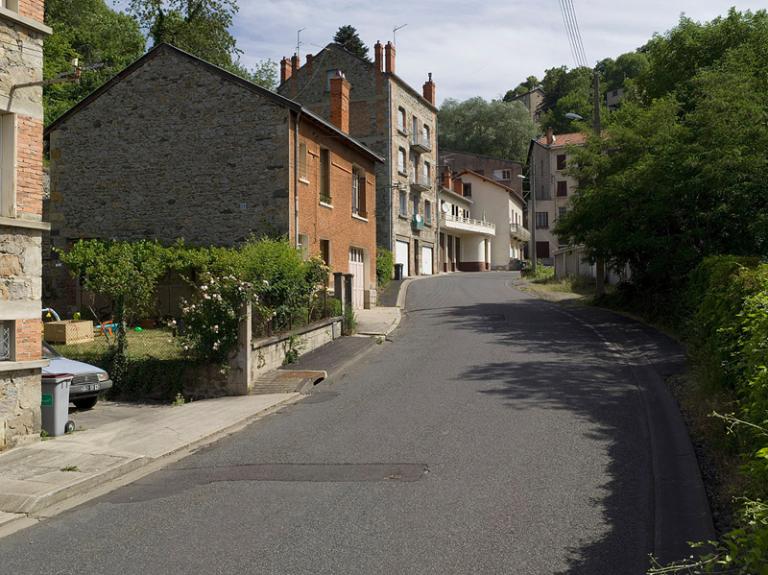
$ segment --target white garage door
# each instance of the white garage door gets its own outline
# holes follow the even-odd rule
[[[421,275],[432,275],[433,271],[433,248],[429,247],[421,247]]]
[[[356,248],[350,248],[349,273],[353,274],[352,285],[352,304],[354,309],[362,309],[364,305],[364,253],[362,249]]]
[[[403,277],[406,277],[410,275],[409,266],[409,244],[406,242],[396,241],[396,257],[395,264],[403,264]]]

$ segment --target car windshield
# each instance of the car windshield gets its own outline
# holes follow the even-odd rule
[[[51,359],[61,357],[61,355],[47,343],[43,342],[42,347],[42,352],[43,358],[47,359]]]

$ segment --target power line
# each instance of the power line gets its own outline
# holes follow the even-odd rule
[[[588,62],[577,18],[574,6],[572,0],[566,0],[566,5],[570,10],[572,21],[576,31],[576,36],[580,50],[582,61],[582,66],[588,66]]]
[[[574,49],[574,43],[572,33],[570,27],[569,22],[566,16],[566,12],[564,6],[564,0],[559,0],[563,22],[566,32],[568,39],[569,46],[574,63],[578,66],[578,59],[576,53]]]

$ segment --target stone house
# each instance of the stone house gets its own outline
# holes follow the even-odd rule
[[[52,30],[43,24],[44,0],[6,0],[0,9],[0,40],[2,44],[0,72],[0,451],[38,437],[40,432],[41,368],[48,363],[41,358],[41,238],[48,225],[42,221],[43,171],[42,143],[43,139],[42,78],[43,74],[43,40]]]
[[[375,211],[375,166],[382,159],[349,135],[348,82],[341,76],[333,80],[332,124],[296,103],[167,44],[157,46],[58,119],[46,130],[50,149],[51,200],[49,205],[52,247],[65,248],[80,238],[133,240],[153,239],[169,245],[179,239],[196,246],[233,246],[255,235],[286,236],[308,256],[321,255],[334,272],[352,273],[356,308],[375,301],[376,274]],[[46,255],[45,290],[65,313],[80,308],[78,288],[50,251]],[[172,297],[161,303],[161,313],[175,313],[177,304]]]
[[[535,225],[536,258],[546,265],[552,265],[555,252],[566,247],[557,237],[553,231],[559,218],[568,212],[571,197],[576,192],[578,181],[566,172],[569,160],[569,147],[585,145],[587,136],[582,133],[572,133],[555,135],[550,127],[545,136],[531,142],[528,155],[529,170],[534,199],[532,203],[534,213],[531,217],[531,225]]]
[[[341,71],[351,83],[350,98],[350,133],[383,157],[385,162],[377,167],[377,209],[376,213],[378,245],[394,251],[396,262],[403,265],[405,275],[428,275],[437,271],[436,239],[439,221],[435,213],[437,198],[437,123],[436,90],[431,75],[419,93],[396,74],[396,50],[390,42],[384,47],[378,41],[374,48],[374,61],[370,62],[350,53],[338,44],[331,43],[315,55],[309,54],[303,66],[297,56],[282,60],[280,94],[298,101],[323,117],[330,118],[329,95],[331,78]]]
[[[518,176],[523,174],[524,166],[521,162],[467,152],[441,149],[439,163],[441,167],[446,166],[450,168],[452,172],[456,173],[466,170],[491,178],[507,187],[515,190],[519,195],[523,195],[522,179]]]
[[[539,122],[543,107],[544,106],[545,94],[542,87],[535,87],[534,89],[515,97],[512,101],[519,101],[526,107],[530,114],[533,121],[537,123]]]

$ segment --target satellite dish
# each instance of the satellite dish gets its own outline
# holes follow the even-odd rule
[[[447,214],[448,212],[449,214],[450,209],[449,205],[447,203],[443,203],[441,207],[442,212]]]
[[[418,223],[421,223],[423,221],[423,217],[419,214],[418,213],[415,217],[415,221]]]

